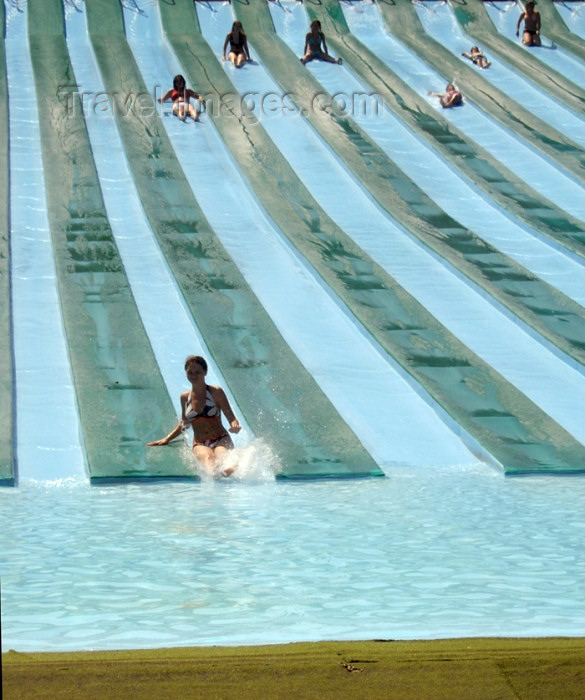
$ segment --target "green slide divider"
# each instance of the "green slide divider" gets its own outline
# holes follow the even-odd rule
[[[296,96],[299,109],[323,139],[369,191],[382,208],[414,235],[548,340],[581,364],[585,364],[585,314],[582,307],[499,251],[445,212],[396,166],[381,148],[349,117],[330,114],[314,108],[315,95],[325,95],[326,91],[275,33],[271,17],[264,0],[244,3],[236,2],[234,7],[254,48],[285,94]]]
[[[155,450],[147,448],[145,443],[164,434],[176,420],[176,415],[139,316],[107,217],[80,104],[74,94],[77,88],[64,37],[63,9],[60,0],[45,0],[27,3],[30,49],[38,101],[41,139],[50,226],[56,265],[61,304],[91,480],[126,478],[194,477],[177,450]]]
[[[538,52],[548,49],[541,47],[529,52],[519,44],[504,37],[494,25],[481,0],[448,0],[458,21],[469,35],[485,46],[489,46],[490,53],[497,55],[506,63],[540,86],[547,92],[582,116],[585,115],[585,90],[548,65],[538,59]],[[543,34],[547,35],[547,27],[543,27]]]
[[[362,251],[329,219],[299,180],[259,124],[234,113],[229,117],[227,104],[224,111],[208,112],[263,206],[285,234],[385,350],[470,434],[503,465],[507,473],[560,472],[574,473],[585,469],[585,449],[522,394],[478,358],[444,328],[414,299]],[[176,0],[173,5],[161,3],[160,8],[166,33],[191,83],[204,94],[233,95],[235,90],[214,54],[201,35],[191,0]],[[268,64],[278,71],[292,64],[289,56],[283,62],[278,55]],[[250,7],[251,17],[244,16],[247,34],[256,16],[257,7]],[[270,43],[279,41],[272,32],[267,38]]]
[[[556,8],[554,0],[539,0],[537,8],[541,15],[543,33],[546,37],[551,39],[557,44],[583,61],[585,61],[585,40],[581,37],[573,33],[568,27],[563,18]]]
[[[382,472],[288,346],[210,227],[191,190],[156,110],[124,118],[124,97],[130,92],[148,93],[124,35],[122,13],[118,0],[92,0],[86,7],[90,36],[106,87],[116,106],[117,123],[145,211],[163,252],[192,313],[246,420],[256,435],[263,438],[278,453],[283,465],[282,478],[382,476]]]
[[[392,4],[382,1],[377,2],[385,24],[386,30],[424,59],[427,63],[444,76],[447,82],[456,81],[467,96],[481,108],[528,143],[556,162],[585,184],[585,149],[514,101],[511,97],[492,85],[476,71],[458,59],[447,49],[426,33],[410,0],[392,0]],[[493,32],[485,32],[478,44],[483,44],[491,50],[491,43],[497,31],[481,6],[487,24],[493,28]],[[456,6],[454,11],[457,18],[461,22],[461,15]],[[469,27],[464,23],[463,29],[469,33]],[[476,0],[480,5],[482,0]]]
[[[466,136],[435,110],[417,93],[362,43],[351,34],[340,6],[338,0],[323,0],[317,5],[310,4],[307,8],[309,15],[320,20],[330,45],[349,63],[356,75],[383,97],[385,105],[391,110],[413,131],[427,142],[497,203],[519,219],[578,255],[585,257],[585,223],[562,210],[533,189],[484,149]],[[476,79],[477,71],[463,65],[461,74],[467,83]]]
[[[0,485],[11,486],[15,484],[14,453],[13,448],[14,426],[13,418],[14,410],[14,403],[11,308],[10,261],[10,198],[8,112],[8,97],[5,52],[4,47],[5,25],[5,10],[3,2],[0,11],[0,25],[3,33],[0,39]]]

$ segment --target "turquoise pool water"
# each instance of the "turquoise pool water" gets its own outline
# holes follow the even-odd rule
[[[462,468],[396,473],[385,479],[345,482],[277,483],[261,477],[246,483],[157,484],[91,488],[85,483],[24,483],[17,489],[0,491],[2,546],[3,649],[32,650],[105,649],[197,645],[235,645],[329,639],[410,639],[473,636],[516,636],[583,635],[585,628],[585,478],[506,478],[482,465]]]
[[[45,206],[35,97],[26,50],[26,7],[6,2],[8,75],[11,100],[13,275],[19,480],[16,488],[0,490],[0,562],[3,650],[34,651],[267,643],[328,639],[411,639],[474,636],[582,636],[585,632],[585,478],[504,478],[501,469],[426,398],[418,394],[266,218],[205,114],[194,131],[168,116],[162,117],[189,179],[217,233],[289,343],[383,469],[387,479],[285,483],[275,481],[273,451],[246,427],[237,440],[240,469],[236,479],[224,482],[130,484],[90,488],[61,318]],[[265,127],[327,212],[459,337],[583,441],[582,399],[585,395],[583,370],[543,344],[396,226],[299,118],[294,124],[268,120]],[[184,388],[183,359],[188,352],[207,352],[150,233],[112,120],[88,118],[88,130],[109,218],[150,341],[172,398]],[[501,247],[580,304],[585,300],[583,265],[492,205],[437,157],[385,115],[366,125],[428,191],[472,220],[481,206],[481,224]],[[571,194],[576,185],[544,159],[529,162],[525,147],[468,106],[452,116],[463,128],[476,128],[502,159],[517,160],[520,176],[545,178],[552,196],[581,216],[583,200]],[[154,2],[125,6],[126,32],[140,70],[150,86],[164,84],[180,66],[162,37]],[[369,36],[380,55],[422,93],[444,80],[382,35],[372,4],[343,6],[353,33]],[[87,42],[82,2],[66,4],[68,48],[78,82],[93,94],[100,89],[100,77]],[[217,51],[232,18],[230,5],[202,3],[198,10],[204,34]],[[302,5],[279,3],[271,7],[281,35],[296,48],[307,23]],[[242,92],[260,84],[264,93],[275,89],[261,64],[236,74],[228,64],[224,68]],[[355,76],[321,64],[308,67],[334,92]],[[234,230],[221,207],[239,207],[246,236]],[[446,5],[425,20],[430,31],[446,26]],[[212,381],[224,384],[217,368],[212,367]],[[454,50],[466,39],[453,31]],[[494,67],[495,79],[508,77]]]

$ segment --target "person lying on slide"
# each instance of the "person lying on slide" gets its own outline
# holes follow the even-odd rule
[[[180,397],[181,409],[181,419],[177,426],[164,438],[148,443],[149,447],[166,445],[181,434],[189,425],[193,428],[194,437],[192,451],[197,460],[210,475],[216,475],[218,468],[221,476],[229,476],[234,472],[234,468],[221,470],[221,461],[227,451],[234,448],[233,442],[221,419],[222,411],[230,425],[229,432],[238,433],[241,427],[222,388],[206,384],[205,379],[208,367],[204,358],[200,356],[187,356],[185,363],[186,376],[192,388],[182,393]]]
[[[477,46],[473,46],[469,52],[462,52],[462,56],[468,58],[477,66],[483,69],[488,68],[491,64],[484,55],[482,51]]]

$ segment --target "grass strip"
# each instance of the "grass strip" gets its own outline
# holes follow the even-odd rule
[[[394,112],[405,124],[504,209],[542,234],[548,236],[576,254],[585,257],[585,227],[583,222],[559,208],[526,183],[442,116],[371,51],[351,34],[338,0],[324,0],[317,5],[310,4],[307,9],[309,16],[320,20],[329,42],[337,54],[341,55],[360,79],[383,97],[385,106]],[[485,80],[474,69],[455,61],[449,52],[441,46],[441,57],[450,60],[449,68],[459,72],[460,84],[468,85],[477,83],[482,108],[489,109],[493,100],[492,96],[486,98]]]
[[[417,641],[340,641],[263,646],[161,649],[140,651],[45,653],[36,654],[8,652],[3,655],[4,690],[7,700],[52,700],[59,697],[74,697],[78,700],[150,699],[155,700],[208,698],[212,700],[236,700],[259,697],[287,700],[294,697],[319,700],[357,699],[382,700],[450,700],[474,698],[499,698],[503,700],[546,700],[553,698],[581,700],[585,673],[585,642],[582,638],[504,639],[465,639]]]
[[[14,485],[15,480],[13,442],[14,425],[13,420],[14,407],[12,335],[11,310],[10,257],[10,197],[8,111],[8,93],[4,39],[5,35],[5,8],[3,2],[0,11],[0,25],[2,29],[0,40],[0,485]]]
[[[583,449],[521,393],[473,354],[357,246],[326,214],[303,185],[260,125],[236,113],[228,114],[229,104],[224,109],[208,112],[263,206],[284,233],[377,341],[457,422],[510,471],[581,470],[583,466]],[[173,5],[159,4],[165,31],[191,83],[206,94],[233,95],[234,89],[221,66],[201,35],[195,11],[190,0],[178,0]],[[284,70],[288,60],[274,66],[274,70]],[[280,42],[272,33],[267,41]],[[249,33],[248,16],[244,25]]]
[[[381,471],[284,340],[212,230],[191,190],[156,111],[124,117],[124,97],[130,91],[149,94],[124,35],[121,6],[116,0],[94,0],[86,5],[90,36],[107,91],[116,102],[117,123],[139,194],[148,219],[190,310],[250,427],[277,452],[283,465],[283,478],[381,476]]]
[[[63,10],[60,0],[44,0],[27,4],[30,50],[37,96],[48,211],[61,303],[83,432],[84,443],[91,478],[143,478],[193,475],[181,458],[178,450],[149,450],[145,443],[163,434],[177,418],[139,316],[107,217],[82,111],[75,94],[77,88],[64,37]]]

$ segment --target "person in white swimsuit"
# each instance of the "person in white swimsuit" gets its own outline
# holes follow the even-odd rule
[[[222,388],[206,384],[205,379],[208,367],[204,358],[199,356],[188,356],[185,362],[185,371],[192,388],[182,393],[180,398],[181,406],[181,422],[164,438],[148,443],[148,446],[159,446],[166,445],[181,434],[190,425],[194,432],[193,454],[208,473],[214,474],[221,460],[227,451],[234,448],[233,442],[221,419],[222,411],[229,423],[229,433],[239,433],[241,427]],[[234,467],[220,471],[222,476],[228,476],[233,473]]]

